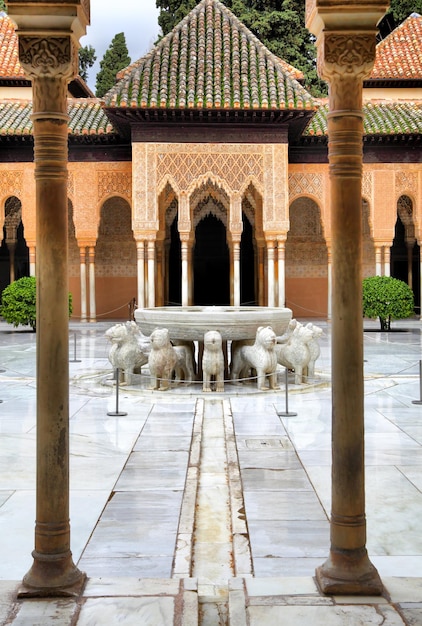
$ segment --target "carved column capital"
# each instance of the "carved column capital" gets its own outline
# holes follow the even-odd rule
[[[19,59],[28,77],[33,81],[33,111],[34,119],[63,118],[63,123],[68,123],[67,110],[67,86],[70,79],[77,74],[77,50],[71,36],[58,36],[38,37],[23,35],[19,35]]]
[[[330,85],[330,109],[338,115],[342,113],[349,115],[355,113],[358,117],[362,117],[361,106],[361,88],[364,78],[369,75],[374,64],[376,43],[375,31],[361,33],[351,32],[339,32],[327,31],[322,34],[320,44],[318,48],[318,72]]]
[[[46,37],[23,35],[19,35],[19,60],[26,73],[31,79],[38,78],[63,78],[69,80],[77,73],[77,51],[74,42],[70,36],[50,36]]]

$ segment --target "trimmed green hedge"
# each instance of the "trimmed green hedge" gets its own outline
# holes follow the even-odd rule
[[[404,281],[388,276],[374,276],[363,279],[363,313],[364,317],[373,318],[379,318],[380,322],[381,330],[390,330],[392,319],[401,319],[409,317],[414,313],[414,298],[412,290]]]

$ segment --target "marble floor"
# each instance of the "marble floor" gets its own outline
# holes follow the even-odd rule
[[[295,625],[422,625],[422,406],[412,402],[421,398],[419,371],[422,342],[420,321],[395,322],[396,332],[380,333],[375,322],[365,322],[365,425],[367,545],[370,558],[382,577],[386,592],[379,598],[334,598],[320,595],[314,580],[315,567],[323,563],[329,548],[331,400],[330,379],[330,324],[318,322],[325,329],[314,379],[298,387],[291,378],[286,400],[284,370],[279,373],[280,391],[258,392],[253,383],[238,385],[226,384],[224,393],[203,394],[199,382],[188,386],[173,384],[168,392],[150,392],[147,370],[135,378],[133,386],[120,388],[117,398],[104,332],[112,323],[70,324],[70,498],[71,544],[74,561],[89,579],[80,599],[16,600],[17,587],[32,563],[35,509],[35,434],[36,428],[35,333],[0,324],[0,623],[22,626],[51,625],[141,624],[146,626]]]

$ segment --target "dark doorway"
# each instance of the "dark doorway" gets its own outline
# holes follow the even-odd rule
[[[390,259],[391,267],[391,276],[400,280],[408,284],[408,274],[410,269],[412,276],[412,288],[414,295],[415,310],[420,310],[420,248],[416,241],[413,245],[411,253],[411,268],[409,265],[408,249],[406,243],[406,229],[400,217],[398,215],[395,227],[395,236],[393,240],[393,245],[391,249],[391,255]]]
[[[25,276],[29,276],[29,251],[24,236],[24,228],[21,220],[16,231],[16,246],[14,254],[14,278],[17,280]],[[0,293],[10,284],[10,254],[6,242],[6,229],[4,226],[3,231],[3,239],[0,248]]]
[[[218,219],[212,215],[208,215],[201,220],[196,228],[195,235],[194,262],[194,305],[230,305],[230,268],[229,251],[226,239],[226,230],[224,224]]]
[[[168,261],[168,305],[181,305],[182,301],[181,286],[181,243],[178,228],[178,218],[176,217],[171,224],[170,231],[170,245]]]
[[[251,223],[244,213],[242,213],[243,228],[240,247],[240,277],[241,282],[240,287],[240,299],[241,305],[252,306],[257,305],[256,292],[255,269],[255,257],[253,235],[253,229]]]

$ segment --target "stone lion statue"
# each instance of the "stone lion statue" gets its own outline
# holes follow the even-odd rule
[[[106,339],[112,343],[108,357],[113,368],[119,370],[122,384],[130,385],[132,382],[132,374],[141,372],[141,367],[148,362],[148,356],[150,349],[150,343],[148,338],[143,335],[135,322],[128,322],[124,324],[120,323],[116,324],[109,328],[105,333]]]
[[[151,350],[148,361],[152,381],[151,388],[154,390],[159,389],[163,391],[168,389],[172,375],[178,361],[177,353],[171,343],[168,329],[162,328],[157,328],[152,333],[150,337],[151,345]]]
[[[266,390],[266,379],[268,376],[270,389],[278,389],[276,372],[277,366],[277,356],[275,350],[276,340],[276,336],[272,328],[268,327],[258,327],[256,334],[254,345],[242,345],[235,347],[232,357],[231,378],[233,380],[239,379],[241,374],[252,368],[256,371],[257,377],[257,388],[261,390]]]
[[[196,378],[195,369],[194,350],[192,346],[192,342],[187,342],[179,341],[173,346],[177,354],[178,359],[176,364],[175,371],[176,379],[181,380],[183,379],[186,384],[190,384]]]
[[[298,322],[286,343],[281,344],[277,344],[275,348],[277,356],[278,363],[289,369],[294,370],[295,374],[295,384],[302,384],[304,372],[310,361],[310,356],[309,343],[312,339],[313,333],[311,329],[303,325]]]
[[[319,339],[323,333],[323,329],[309,322],[306,326],[312,331],[312,339],[309,341],[308,346],[310,353],[310,359],[307,368],[307,376],[312,379],[315,375],[315,362],[319,357],[321,352],[319,343]]]
[[[203,392],[211,392],[211,380],[215,379],[215,387],[217,392],[224,392],[224,356],[222,346],[222,339],[221,334],[217,331],[209,331],[204,334],[204,342],[202,363],[203,377]]]

